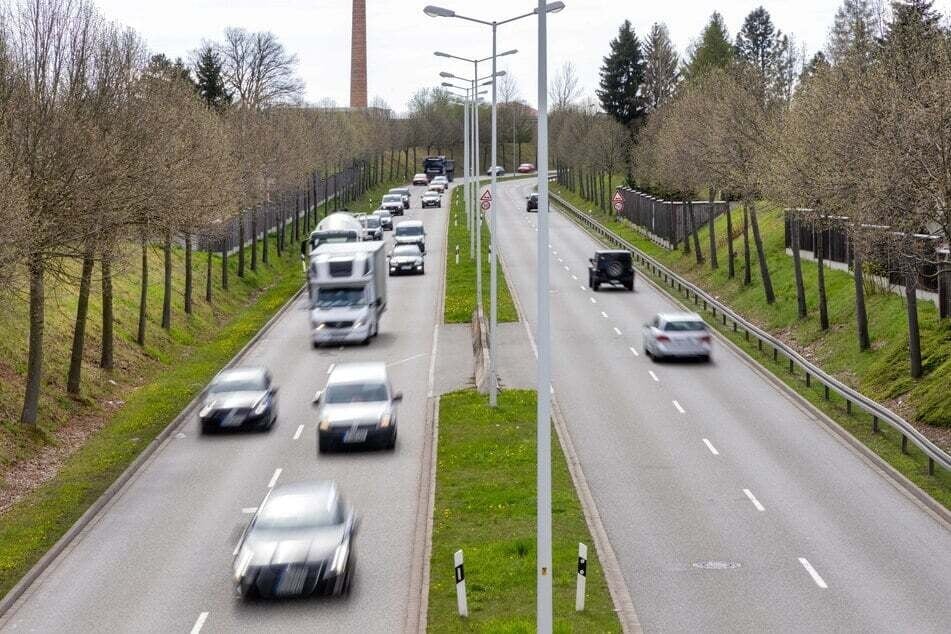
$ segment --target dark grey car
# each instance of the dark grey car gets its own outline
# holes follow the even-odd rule
[[[244,531],[236,548],[233,563],[234,582],[237,591],[242,598],[304,596],[316,594],[335,595],[348,595],[351,586],[355,562],[353,540],[357,526],[355,514],[342,498],[335,483],[331,481],[311,481],[284,485],[274,488],[267,494]]]
[[[206,399],[198,415],[202,433],[210,433],[214,431],[244,429],[250,428],[269,430],[277,419],[276,387],[272,383],[271,375],[266,369],[251,367],[226,370],[218,374],[211,382]]]

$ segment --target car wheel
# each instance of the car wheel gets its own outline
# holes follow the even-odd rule
[[[314,349],[318,349],[320,344],[318,342],[314,341],[312,341],[312,348]]]
[[[386,445],[386,449],[391,450],[395,449],[397,438],[397,432],[395,427],[391,436]]]
[[[708,355],[703,355],[701,358],[702,362],[707,363],[711,363],[712,359],[711,354],[706,354]]]
[[[201,422],[201,434],[206,435],[213,433],[215,430],[215,425],[211,423],[205,422]]]
[[[318,453],[326,453],[332,450],[333,446],[332,439],[326,437],[320,436],[318,439]]]
[[[591,286],[593,290],[593,291],[598,292],[600,287],[600,282],[596,281],[595,280]]]
[[[421,266],[419,272],[422,276],[423,275],[425,274],[425,270],[424,266]]]
[[[634,289],[634,282],[632,281],[629,283],[627,283],[624,285],[627,290],[629,291],[633,291]]]

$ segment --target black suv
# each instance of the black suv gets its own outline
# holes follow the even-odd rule
[[[527,212],[538,211],[538,204],[539,196],[537,192],[529,195],[527,198],[526,210]]]
[[[595,252],[595,256],[589,259],[589,287],[595,291],[599,290],[600,284],[618,284],[629,290],[634,290],[634,272],[632,256],[630,252],[623,250],[600,250]]]

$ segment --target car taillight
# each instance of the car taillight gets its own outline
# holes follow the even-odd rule
[[[709,343],[713,340],[712,339],[710,335],[704,335],[699,339],[704,343]]]
[[[664,335],[659,335],[656,337],[656,341],[665,342],[669,342],[670,340],[668,336]]]

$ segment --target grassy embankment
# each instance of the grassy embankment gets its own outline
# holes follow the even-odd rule
[[[468,323],[471,319],[476,303],[475,291],[476,287],[476,260],[469,257],[470,234],[466,222],[466,213],[462,186],[456,186],[451,196],[447,246],[447,263],[444,318],[447,323]],[[498,270],[498,322],[514,322],[519,320],[501,265]],[[489,230],[486,222],[482,222],[482,264],[483,310],[488,313],[490,297]],[[457,245],[459,256],[459,264],[455,261]]]
[[[45,377],[40,422],[36,430],[25,429],[17,422],[25,370],[28,306],[23,295],[12,296],[0,318],[0,371],[6,379],[0,383],[0,465],[7,469],[46,450],[66,450],[65,443],[75,444],[68,458],[55,462],[52,478],[31,491],[0,516],[0,595],[4,594],[90,506],[140,452],[298,289],[302,282],[299,253],[288,228],[288,250],[278,259],[274,234],[270,239],[270,264],[264,264],[259,253],[257,272],[250,271],[250,252],[246,252],[246,273],[243,279],[237,276],[237,254],[229,256],[229,290],[221,289],[221,259],[213,255],[213,298],[210,304],[204,301],[206,254],[194,254],[194,309],[192,315],[184,315],[184,251],[176,248],[173,253],[173,317],[171,330],[160,329],[162,293],[162,253],[157,247],[149,253],[148,321],[146,346],[135,345],[140,286],[137,251],[130,248],[114,266],[115,322],[115,370],[108,372],[97,368],[101,331],[101,300],[96,279],[91,294],[85,353],[83,394],[76,400],[65,395],[65,380],[77,298],[75,282],[57,285],[47,301]],[[382,184],[349,206],[352,211],[373,211],[384,192],[400,182]]]
[[[489,408],[485,397],[471,389],[441,396],[428,625],[430,632],[534,632],[535,619],[535,549],[536,407],[534,390],[506,390],[501,392],[497,409]],[[621,630],[558,440],[552,443],[553,574],[555,629],[560,632],[616,632]],[[464,550],[469,616],[466,620],[457,615],[452,553],[460,548]],[[579,613],[574,611],[578,541],[589,545],[586,611]]]
[[[606,226],[770,332],[797,347],[808,358],[844,382],[924,426],[951,428],[951,320],[940,320],[933,302],[919,301],[925,376],[917,381],[910,378],[907,351],[907,318],[903,297],[868,285],[866,289],[872,350],[859,352],[854,313],[854,287],[850,272],[825,269],[830,329],[823,333],[818,322],[817,267],[814,262],[802,260],[809,314],[806,320],[798,320],[792,258],[785,253],[782,209],[762,205],[759,218],[777,302],[766,305],[751,237],[752,285],[742,286],[742,215],[734,213],[734,224],[737,278],[727,279],[726,217],[715,222],[720,269],[712,271],[707,263],[698,268],[694,256],[666,250],[644,238],[629,224],[597,211],[594,205],[564,188],[553,184],[551,189],[576,206],[595,215]],[[847,414],[845,401],[835,398],[826,402],[821,384],[806,387],[804,374],[789,374],[787,365],[758,350],[755,341],[747,342],[744,336],[712,319],[708,321],[774,373],[941,503],[951,509],[951,475],[937,468],[935,476],[928,475],[927,458],[909,443],[909,455],[900,452],[900,435],[882,423],[880,433],[872,433],[870,417],[863,413]],[[704,254],[709,257],[709,234],[705,226],[698,237]]]

